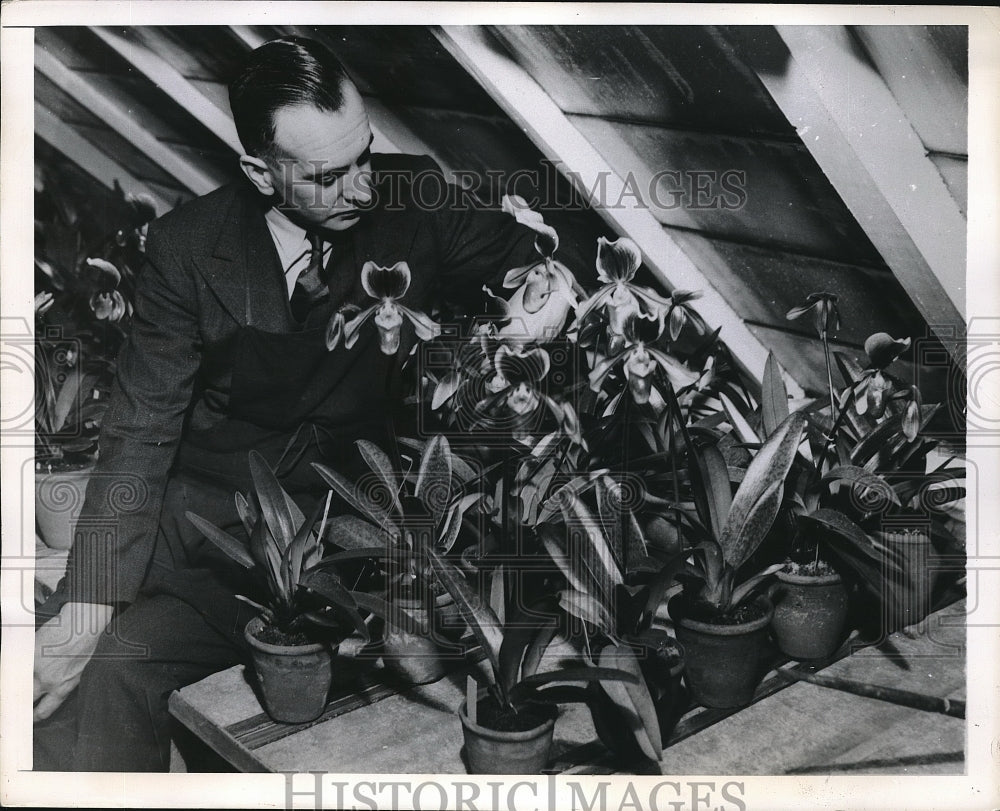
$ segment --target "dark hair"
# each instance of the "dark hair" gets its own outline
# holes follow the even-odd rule
[[[344,84],[351,81],[343,65],[328,48],[316,41],[300,37],[287,37],[267,42],[250,52],[240,73],[229,85],[230,104],[239,138],[247,153],[263,159],[273,157],[275,126],[274,115],[282,107],[308,103],[324,111],[337,112],[344,104]]]

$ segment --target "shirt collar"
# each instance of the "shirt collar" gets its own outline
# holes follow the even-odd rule
[[[285,272],[305,252],[309,250],[310,246],[305,229],[297,225],[275,207],[271,207],[265,214],[265,220],[278,254],[282,268]]]

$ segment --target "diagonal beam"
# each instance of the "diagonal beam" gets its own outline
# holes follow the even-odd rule
[[[741,36],[736,28],[729,29],[744,55],[848,207],[931,327],[948,347],[957,347],[953,334],[965,332],[966,221],[896,98],[876,70],[859,56],[846,28],[841,26],[777,26],[776,31],[756,29]]]
[[[55,84],[102,120],[106,125],[120,134],[141,152],[188,189],[196,194],[203,194],[216,188],[220,183],[201,169],[183,158],[139,124],[129,112],[107,97],[78,73],[63,65],[58,59],[43,48],[35,46],[35,68]]]
[[[169,211],[175,204],[165,199],[119,164],[80,135],[44,106],[36,102],[34,109],[34,122],[36,134],[52,147],[61,153],[109,189],[114,189],[114,180],[117,180],[125,192],[135,195],[145,194],[151,197],[156,204],[156,211],[161,212]]]
[[[541,86],[519,65],[492,45],[481,26],[444,26],[433,29],[440,42],[530,138],[548,160],[558,166],[612,228],[635,241],[642,252],[645,265],[671,289],[703,290],[697,309],[710,325],[722,327],[722,337],[748,373],[760,381],[768,350],[748,329],[742,319],[661,225],[646,206],[605,205],[607,200],[635,199],[634,183],[619,175],[576,128]]]
[[[229,114],[222,110],[206,97],[185,77],[166,61],[152,51],[122,35],[119,30],[105,27],[91,27],[94,34],[126,61],[138,72],[151,81],[174,102],[186,110],[237,154],[243,153],[234,124]]]

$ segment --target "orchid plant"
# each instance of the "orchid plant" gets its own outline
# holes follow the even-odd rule
[[[86,466],[96,459],[98,434],[115,370],[115,358],[127,335],[131,317],[135,276],[143,253],[145,225],[156,215],[150,200],[125,195],[118,185],[109,211],[115,212],[111,233],[103,233],[109,225],[96,222],[97,214],[83,204],[77,209],[62,195],[62,188],[48,177],[44,191],[56,199],[47,206],[42,198],[36,204],[35,303],[36,460],[45,469]],[[50,219],[44,215],[51,207],[59,214]]]

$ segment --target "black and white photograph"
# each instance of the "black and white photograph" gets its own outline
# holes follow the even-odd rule
[[[3,6],[2,305],[3,592],[2,803],[13,806],[526,809],[994,809],[1000,807],[1000,512],[996,498],[1000,431],[1000,10],[993,8],[613,4],[93,2],[28,1]]]

